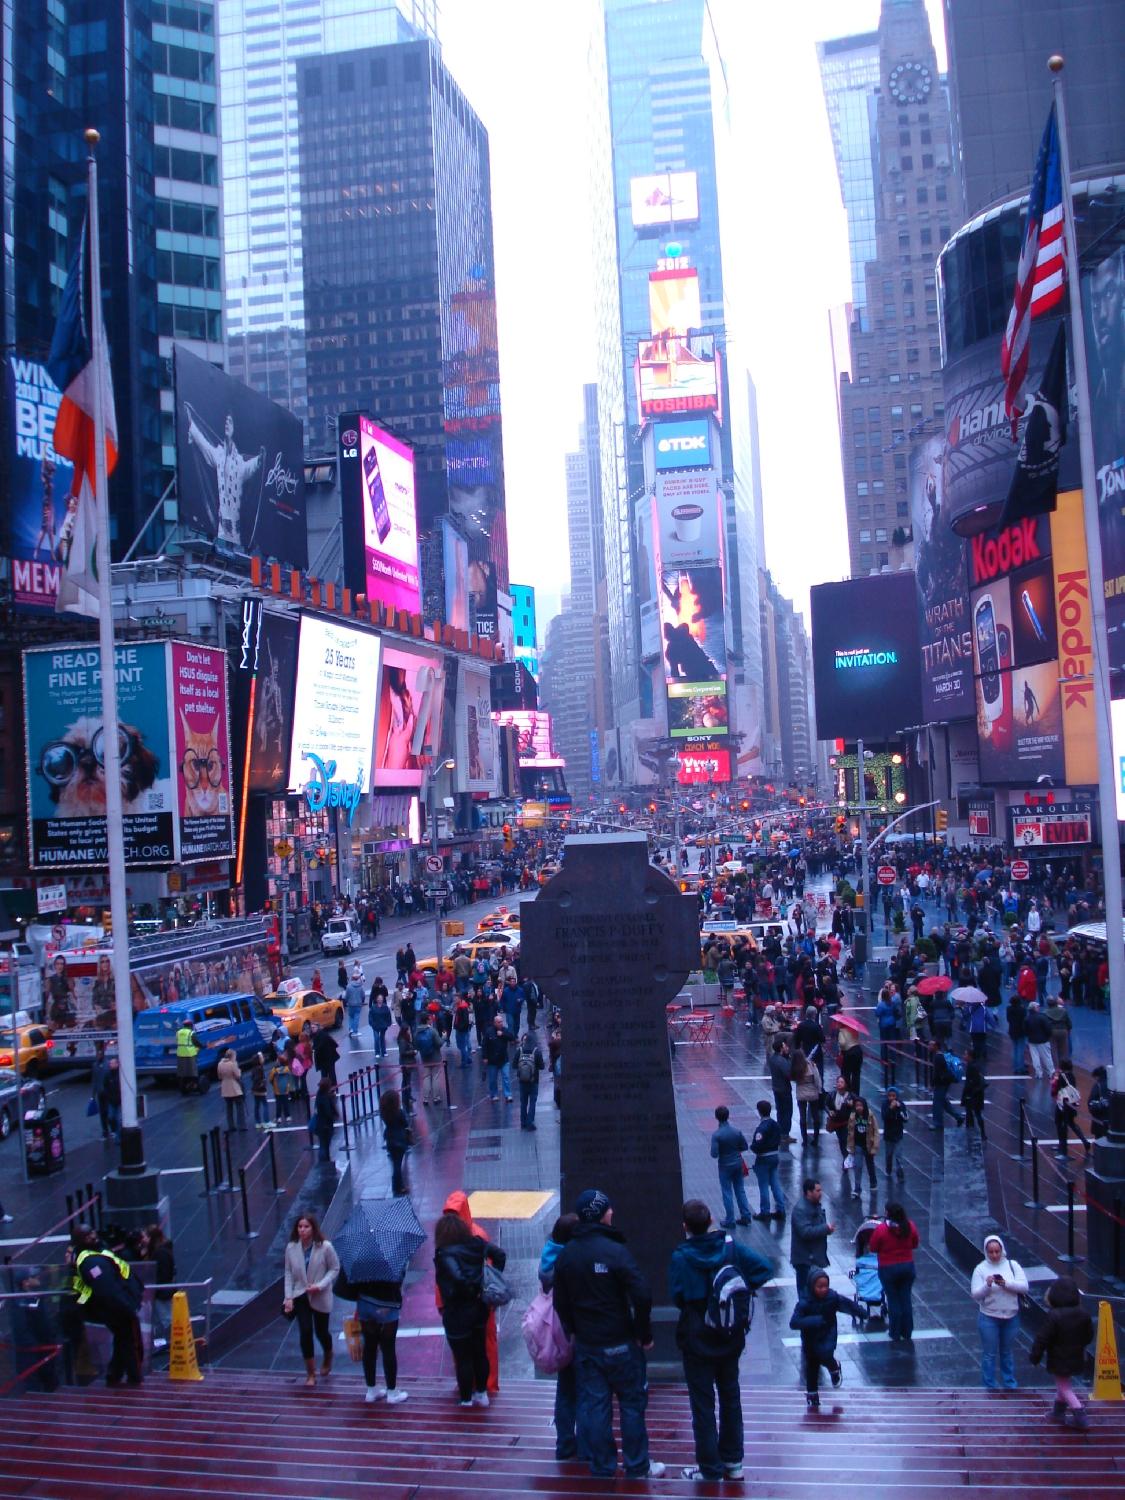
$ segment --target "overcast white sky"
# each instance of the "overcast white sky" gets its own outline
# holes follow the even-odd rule
[[[804,0],[776,7],[763,0],[718,0],[736,136],[746,164],[744,191],[721,201],[720,213],[736,218],[747,253],[741,276],[750,296],[733,314],[758,388],[768,565],[782,588],[805,610],[809,585],[847,572],[846,541],[827,314],[850,294],[846,234],[815,51],[816,40],[875,28],[880,0]],[[446,62],[490,132],[508,519],[512,579],[537,586],[540,639],[569,579],[563,455],[576,446],[583,383],[595,378],[590,242],[584,153],[585,45],[567,0],[440,0]],[[941,68],[946,64],[940,0],[926,0]]]

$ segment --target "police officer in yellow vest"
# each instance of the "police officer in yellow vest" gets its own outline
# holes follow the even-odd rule
[[[190,1024],[185,1020],[176,1034],[176,1049],[177,1079],[182,1093],[186,1093],[198,1086],[198,1075],[197,1060],[199,1049]]]
[[[85,1321],[105,1325],[112,1335],[112,1350],[107,1372],[107,1386],[118,1386],[124,1378],[131,1385],[141,1384],[142,1338],[138,1314],[143,1294],[141,1283],[127,1261],[102,1247],[96,1233],[90,1228],[78,1228],[72,1233],[75,1255],[72,1285],[79,1311]]]

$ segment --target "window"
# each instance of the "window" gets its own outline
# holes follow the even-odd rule
[[[893,405],[890,409],[891,421],[902,421],[904,409],[902,405]]]
[[[900,112],[897,116],[897,123],[901,126],[909,124],[909,115],[905,112]]]
[[[935,201],[941,203],[946,203],[948,195],[946,185],[940,184],[935,187]]]
[[[860,553],[859,564],[860,571],[867,572],[871,570],[872,566],[872,553]]]
[[[420,82],[422,77],[422,56],[420,52],[414,51],[405,54],[403,58],[403,77],[406,82]]]
[[[903,316],[907,319],[913,319],[915,315],[915,305],[913,300],[904,301],[903,308]]]
[[[934,162],[933,155],[929,153],[923,153],[922,158],[922,166],[925,171],[933,168]]]
[[[881,414],[879,406],[872,406],[868,408],[868,419],[874,424],[880,423]]]
[[[913,170],[913,163],[911,155],[903,155],[900,159],[900,167],[903,172],[909,172]]]
[[[885,552],[879,552],[877,555],[877,562],[876,564],[879,569],[889,566],[889,555]]]
[[[900,232],[898,236],[898,245],[900,252],[909,252],[910,246],[910,238],[909,233]]]
[[[870,544],[871,540],[871,533],[870,529],[862,529],[859,533],[859,540],[861,544],[866,543]]]
[[[370,59],[370,81],[373,86],[385,86],[388,81],[388,59],[382,56]]]
[[[919,351],[917,347],[907,349],[907,362],[910,364],[914,364],[919,362]]]
[[[910,147],[911,143],[911,132],[908,129],[899,131],[899,143],[900,147]]]
[[[929,129],[922,129],[920,133],[920,142],[924,145],[929,145],[932,141],[931,133]]]
[[[911,296],[914,290],[914,286],[912,277],[907,277],[902,279],[902,291],[905,296]]]
[[[320,69],[310,67],[305,70],[304,74],[305,92],[307,97],[317,97],[321,95],[321,74]]]
[[[856,492],[857,496],[865,496],[868,494],[869,488],[867,481],[861,481],[856,484]]]
[[[884,481],[880,480],[875,480],[872,484],[872,492],[876,495],[880,495],[884,493],[885,489]]]
[[[909,507],[908,502],[902,501],[896,501],[896,518],[906,518],[909,514]]]
[[[932,230],[928,227],[923,226],[920,231],[920,242],[922,246],[932,246]]]
[[[894,202],[896,207],[904,208],[906,205],[906,193],[901,191],[894,194]]]
[[[921,403],[911,403],[910,408],[911,419],[917,421],[922,419],[923,415],[923,408]]]
[[[916,202],[920,205],[926,205],[928,202],[928,189],[924,187],[919,187],[916,191]]]
[[[350,60],[338,63],[336,81],[339,92],[350,92],[354,90],[354,65]]]

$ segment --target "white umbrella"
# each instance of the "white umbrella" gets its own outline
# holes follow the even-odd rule
[[[953,1003],[973,1005],[987,1003],[987,996],[977,987],[973,985],[962,985],[950,992],[950,998]]]

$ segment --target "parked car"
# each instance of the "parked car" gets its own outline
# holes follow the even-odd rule
[[[17,1075],[13,1069],[2,1067],[0,1071],[0,1141],[5,1140],[19,1125],[19,1100],[22,1094],[24,1111],[36,1107],[41,1101],[43,1089],[37,1082],[20,1080],[17,1087]]]
[[[325,955],[344,954],[351,954],[360,942],[360,934],[354,916],[347,914],[329,918],[321,934],[321,950]]]

